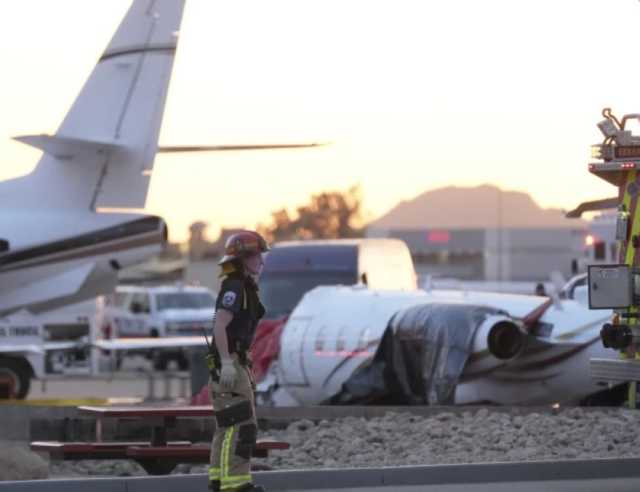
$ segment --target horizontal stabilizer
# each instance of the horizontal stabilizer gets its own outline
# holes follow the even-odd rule
[[[153,337],[131,338],[123,338],[104,340],[97,340],[92,344],[100,349],[109,350],[130,350],[153,349],[169,348],[192,347],[206,347],[206,343],[203,336],[185,336],[181,337],[169,337],[163,338]]]
[[[73,295],[78,291],[94,269],[94,263],[88,263],[65,271],[61,274],[50,276],[14,289],[3,289],[0,299],[0,312],[7,312],[25,306],[36,304],[54,299]]]
[[[237,145],[198,146],[160,146],[157,152],[166,153],[202,152],[233,151],[260,150],[297,149],[317,147],[327,145],[327,143],[300,143],[298,144],[259,144]]]
[[[604,210],[609,209],[613,209],[619,206],[620,200],[617,196],[612,198],[609,198],[585,202],[580,204],[575,210],[569,211],[566,215],[567,218],[580,218],[583,213],[588,212]]]
[[[105,140],[92,140],[54,135],[39,134],[41,135],[29,135],[14,137],[14,139],[23,143],[39,149],[52,156],[58,159],[65,160],[70,160],[77,156],[89,154],[105,154],[110,151],[120,147],[116,142]]]

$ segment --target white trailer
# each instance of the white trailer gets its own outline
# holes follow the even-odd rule
[[[116,366],[116,353],[120,351],[169,350],[204,347],[205,343],[203,336],[184,336],[162,338],[144,337],[129,339],[102,340],[98,338],[97,320],[94,315],[74,309],[66,309],[35,316],[25,310],[0,319],[0,384],[4,389],[8,386],[12,397],[22,399],[28,395],[32,380],[71,380],[106,377],[112,380]],[[148,372],[150,395],[155,393],[153,387],[156,379],[165,381],[173,378],[184,379],[184,373],[164,372],[160,378],[152,372]]]
[[[61,309],[37,315],[30,314],[26,309],[0,319],[0,381],[9,386],[13,397],[22,399],[26,397],[29,391],[32,379],[44,380],[52,376],[92,376],[98,374],[100,351],[95,345],[95,301],[88,301]]]

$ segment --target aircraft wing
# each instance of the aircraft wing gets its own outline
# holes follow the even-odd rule
[[[0,299],[0,313],[5,312],[21,307],[40,303],[52,299],[65,297],[73,295],[80,289],[95,267],[94,263],[87,263],[70,269],[57,275],[53,275],[37,281],[11,289],[3,289]]]
[[[175,348],[200,347],[206,347],[206,343],[203,336],[186,336],[182,337],[169,337],[163,338],[153,337],[131,338],[122,338],[106,340],[97,340],[92,344],[101,349],[118,351],[150,349]]]

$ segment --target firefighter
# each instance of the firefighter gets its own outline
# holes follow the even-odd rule
[[[259,299],[257,281],[263,266],[262,254],[269,249],[266,242],[257,232],[243,231],[230,236],[225,245],[225,253],[220,262],[223,278],[216,304],[213,341],[208,359],[211,376],[210,387],[215,417],[215,427],[211,450],[211,465],[209,469],[209,488],[214,491],[251,492],[264,492],[264,488],[251,483],[250,460],[257,436],[254,390],[255,386],[252,374],[249,353],[258,321],[264,314],[265,310]]]

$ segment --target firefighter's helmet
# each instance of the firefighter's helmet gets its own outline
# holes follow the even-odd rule
[[[254,231],[243,231],[233,234],[226,240],[224,255],[217,264],[221,265],[228,262],[248,257],[252,255],[269,251],[268,245],[264,238],[258,233]]]

